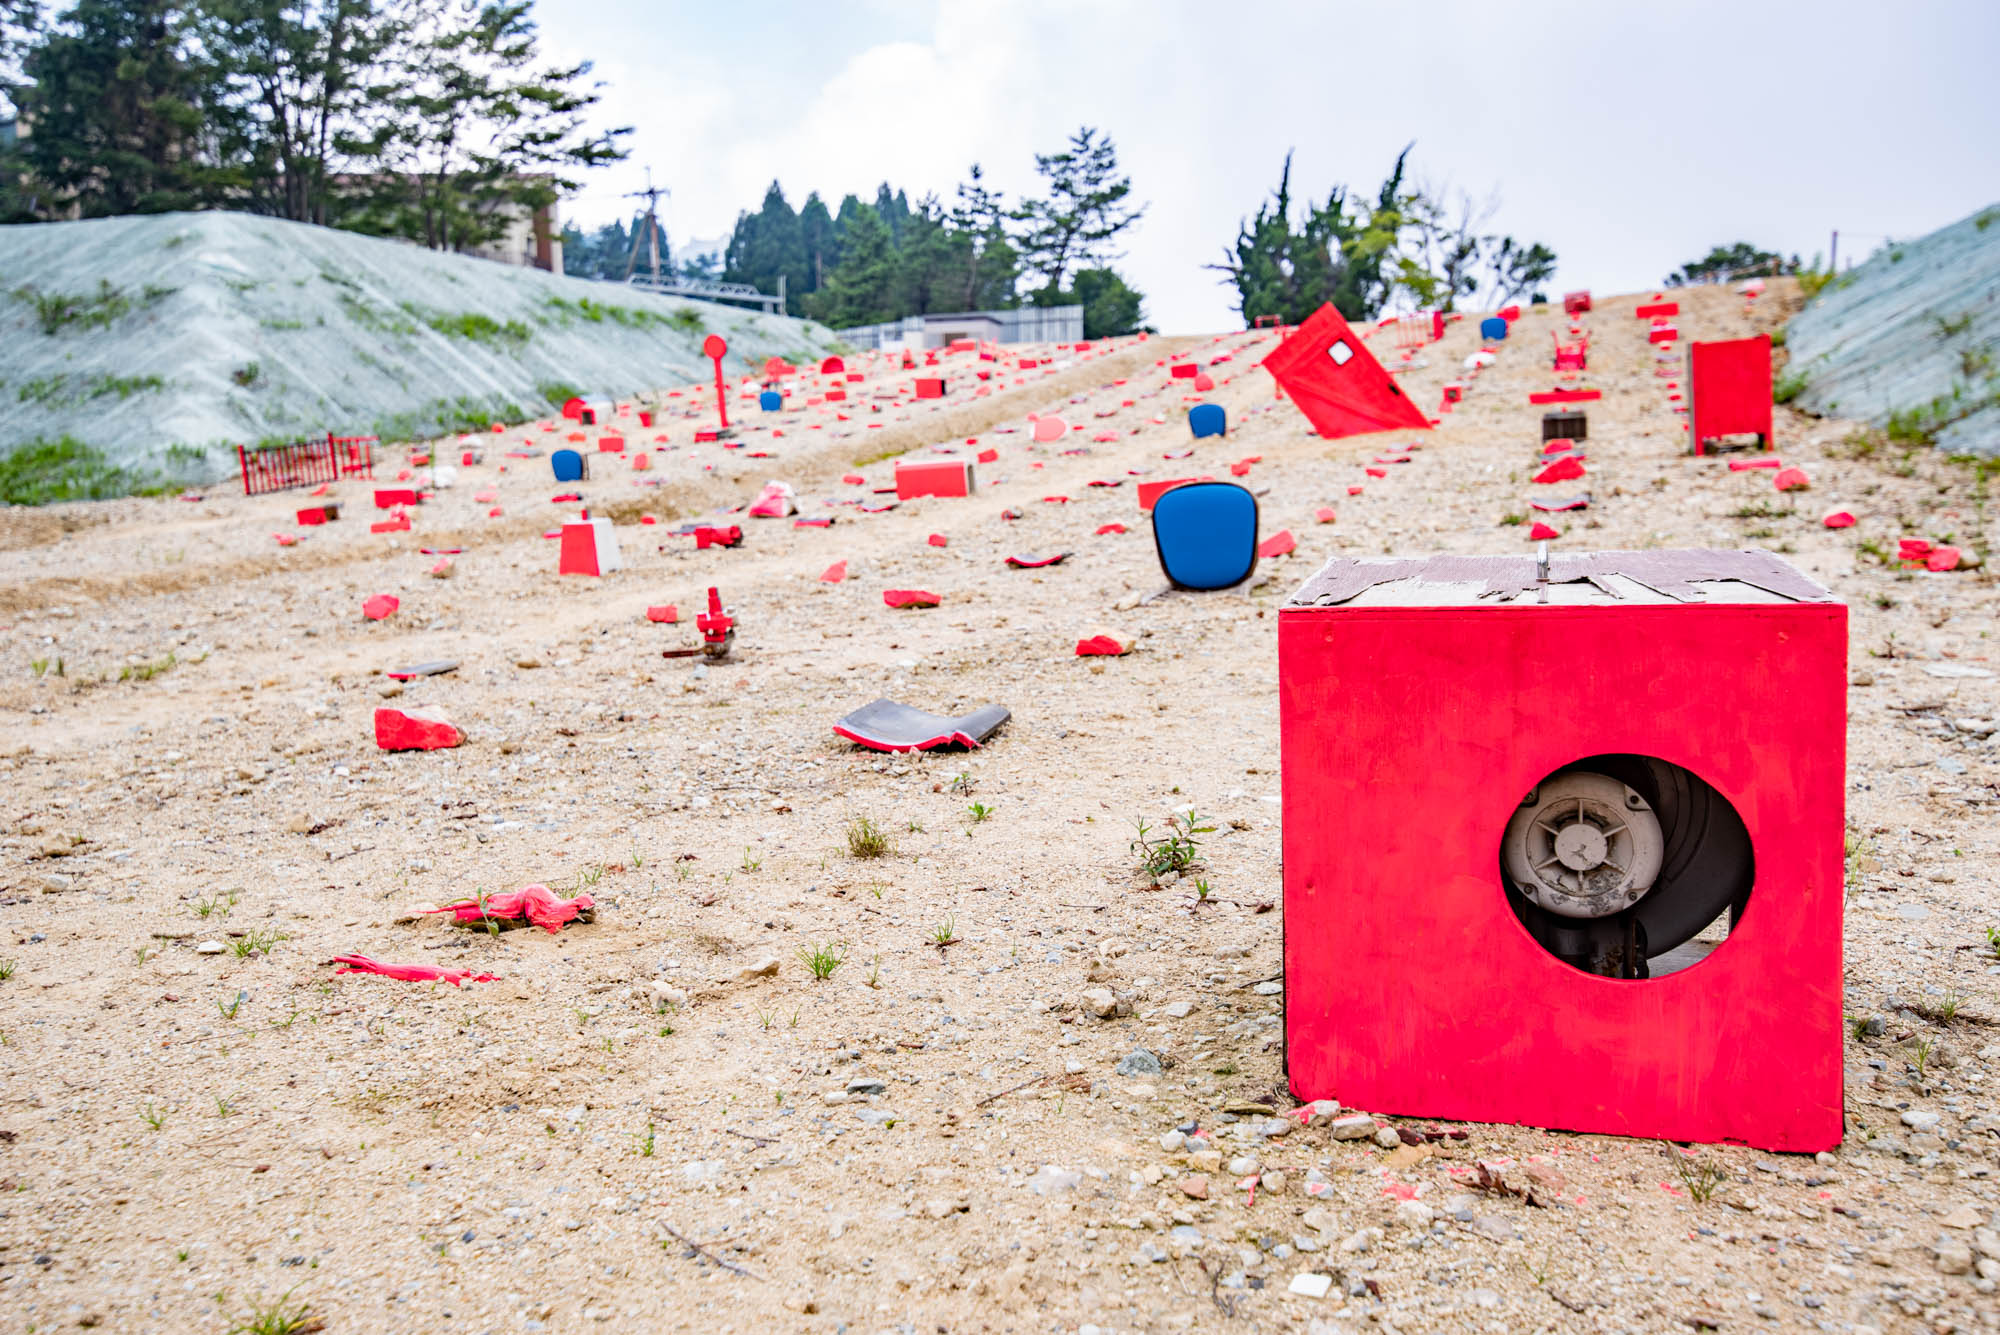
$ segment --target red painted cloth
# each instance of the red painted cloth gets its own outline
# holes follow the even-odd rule
[[[458,924],[476,923],[486,919],[505,920],[524,920],[553,934],[588,910],[594,909],[594,901],[587,893],[568,900],[559,899],[545,884],[535,883],[511,892],[500,892],[486,897],[483,908],[477,900],[464,900],[424,911],[428,913],[451,913]]]
[[[461,987],[466,981],[479,982],[497,981],[497,975],[425,965],[405,965],[379,962],[360,954],[336,956],[331,962],[343,966],[336,970],[336,975],[349,974],[372,974],[403,981],[443,981]]]

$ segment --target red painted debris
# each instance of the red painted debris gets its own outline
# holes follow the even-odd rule
[[[646,610],[646,617],[649,622],[668,624],[676,624],[678,620],[678,610],[676,605],[663,605],[659,606],[649,606]]]
[[[1795,466],[1789,466],[1779,470],[1774,477],[1774,487],[1781,492],[1810,488],[1810,479],[1804,470]]]
[[[1351,497],[1363,494],[1364,487],[1360,485],[1351,485],[1347,487],[1347,494]]]
[[[382,976],[401,981],[442,981],[461,987],[465,982],[488,982],[497,980],[498,975],[424,965],[404,965],[380,962],[359,954],[335,956],[330,962],[342,966],[336,970],[336,976],[347,974],[368,974]]]
[[[1573,455],[1557,460],[1546,467],[1531,480],[1538,484],[1547,484],[1580,478],[1585,475],[1585,469],[1581,461]]]
[[[1123,641],[1110,634],[1099,634],[1078,640],[1075,652],[1077,657],[1102,656],[1122,656],[1129,652],[1132,646],[1130,641]]]
[[[1830,529],[1841,529],[1853,526],[1857,522],[1855,517],[1851,512],[1844,510],[1836,510],[1828,513],[1824,516],[1822,521],[1824,526]]]
[[[1558,538],[1561,536],[1560,531],[1544,523],[1538,521],[1531,528],[1528,535],[1529,539],[1536,541]]]
[[[1297,544],[1294,535],[1288,530],[1281,530],[1257,546],[1257,556],[1267,559],[1289,554],[1296,550]]]
[[[828,566],[819,577],[821,582],[836,584],[841,582],[847,577],[847,561],[842,559]]]
[[[434,711],[406,710],[384,707],[376,709],[374,721],[376,742],[379,748],[388,751],[450,749],[459,746],[464,740],[464,733],[445,716]]]
[[[1933,548],[1925,558],[1924,563],[1927,570],[1935,572],[1946,572],[1956,569],[1960,564],[1962,557],[1960,550],[1956,546],[1941,545]]]
[[[928,536],[927,541],[928,545],[940,548],[944,548],[948,546],[948,540],[945,535],[937,533],[933,533]]]
[[[362,607],[364,617],[371,620],[382,620],[397,612],[401,602],[396,596],[387,594],[377,594],[364,600]]]
[[[939,606],[941,599],[939,594],[923,590],[891,589],[884,592],[883,597],[885,604],[892,608],[927,608]]]
[[[595,909],[594,899],[585,893],[568,900],[559,899],[545,884],[529,884],[518,891],[494,893],[481,901],[465,900],[426,910],[425,913],[452,913],[455,923],[466,924],[487,921],[524,921],[555,934],[566,924]]]
[[[1101,536],[1109,534],[1122,534],[1128,531],[1126,526],[1116,522],[1103,525],[1095,530],[1095,536]]]
[[[1336,512],[1330,507],[1319,507],[1315,512],[1315,520],[1319,523],[1331,523],[1336,522]]]

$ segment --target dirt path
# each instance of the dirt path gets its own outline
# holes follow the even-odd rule
[[[1679,452],[1678,424],[1627,297],[1593,314],[1590,510],[1558,519],[1570,548],[1765,544],[1853,606],[1848,1011],[1883,1031],[1848,1041],[1850,1140],[1826,1161],[1484,1125],[1409,1153],[1271,1123],[1282,1108],[1280,925],[1275,609],[1330,555],[1525,550],[1524,514],[1553,314],[1533,311],[1437,432],[1322,442],[1271,391],[1257,334],[1124,348],[993,392],[930,417],[886,399],[882,428],[799,405],[742,451],[693,445],[677,416],[649,474],[605,465],[583,490],[594,509],[685,516],[787,477],[830,529],[748,520],[742,549],[709,551],[632,521],[618,527],[629,569],[601,581],[557,578],[547,461],[505,455],[564,433],[508,432],[402,535],[369,535],[363,485],[340,486],[344,519],[280,550],[301,496],[135,501],[8,519],[23,545],[0,541],[0,766],[11,791],[1,857],[0,1326],[208,1332],[288,1292],[338,1330],[1264,1331],[1975,1330],[1994,1326],[1992,1283],[1972,1270],[1996,1206],[1995,758],[1995,588],[1989,572],[1912,576],[1871,556],[1907,532],[1990,546],[1991,513],[1963,470],[1920,455],[1852,457],[1847,425],[1783,415],[1779,444],[1814,477],[1803,496]],[[1251,455],[1266,526],[1300,538],[1247,595],[1137,601],[1160,584],[1136,480],[1214,472]],[[941,711],[1004,702],[1014,719],[982,752],[879,758],[837,740],[832,719],[882,694]],[[596,920],[561,932],[462,933],[410,909],[534,881],[596,898]],[[851,465],[892,445],[999,449],[973,497],[860,513],[891,465]],[[458,751],[385,756],[370,743],[385,667],[446,656],[463,664],[396,700],[446,709],[470,734]],[[1213,819],[1199,880],[1153,891],[1134,871],[1133,822],[1193,808]],[[1231,436],[1191,443],[1169,349],[1213,359]],[[714,583],[742,619],[736,656],[706,669],[658,653],[696,641],[686,616]],[[346,952],[497,973],[462,990],[332,973]],[[1709,288],[1683,294],[1683,336],[1728,337],[1776,319]],[[1418,355],[1404,382],[1427,409],[1476,343],[1470,320]],[[1077,660],[1077,635],[1106,623],[1140,638],[1127,659]],[[1541,1205],[1467,1185],[1476,1160],[1533,1189]],[[1026,414],[1061,411],[1078,430],[1050,447],[1029,443]],[[1213,1134],[1220,1162],[1166,1146],[1191,1122]],[[937,590],[936,610],[891,612],[882,590]],[[849,852],[857,817],[888,835],[885,857]],[[1406,439],[1422,447],[1378,481],[1362,465]],[[391,621],[364,623],[358,603],[379,590],[403,599]],[[1062,566],[1010,571],[1005,555],[1066,551]],[[1083,993],[1102,985],[1130,1011],[1096,1019]],[[465,546],[446,580],[417,547]],[[1325,1298],[1290,1293],[1299,1273],[1331,1276]],[[1837,502],[1862,517],[1843,533],[1817,522]],[[819,982],[801,957],[819,949],[842,962]],[[676,627],[643,620],[661,602],[684,609]],[[1248,1200],[1248,1173],[1283,1173]]]

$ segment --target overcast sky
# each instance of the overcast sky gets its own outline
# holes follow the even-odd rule
[[[1149,320],[1167,332],[1213,331],[1240,325],[1228,290],[1206,269],[1275,185],[1286,151],[1294,148],[1293,193],[1322,196],[1336,182],[1370,194],[1406,142],[1418,176],[1501,201],[1490,228],[1552,246],[1561,262],[1551,289],[1638,290],[1717,243],[1743,239],[1810,259],[1839,227],[1843,262],[1890,237],[1917,236],[2000,199],[2000,3],[1693,2],[1626,4],[1430,0],[1425,5],[1134,0],[765,0],[753,5],[677,0],[540,0],[537,11],[551,54],[595,61],[608,123],[633,125],[631,161],[595,174],[567,214],[588,227],[622,214],[647,165],[672,194],[662,213],[672,241],[722,236],[776,177],[796,208],[816,188],[832,207],[845,192],[871,199],[878,182],[947,198],[974,161],[1012,198],[1036,187],[1032,153],[1054,151],[1079,124],[1107,131],[1147,210],[1115,265],[1146,295]]]

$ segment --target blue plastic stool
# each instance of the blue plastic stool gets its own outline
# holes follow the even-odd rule
[[[559,482],[572,482],[581,481],[584,476],[584,462],[582,457],[577,451],[569,449],[561,449],[552,452],[551,459],[555,480]]]
[[[1483,319],[1480,325],[1480,334],[1482,339],[1489,342],[1505,340],[1508,336],[1509,322],[1497,315]]]
[[[1219,405],[1203,402],[1189,411],[1187,420],[1193,436],[1199,438],[1210,436],[1225,436],[1227,429],[1226,411]]]
[[[762,411],[769,412],[781,410],[783,404],[783,395],[775,390],[766,390],[759,394],[759,404]]]
[[[1234,587],[1250,577],[1257,560],[1258,505],[1253,493],[1235,483],[1195,482],[1172,488],[1157,496],[1152,511],[1153,533],[1162,569],[1174,587],[1193,590],[1211,590]]]

